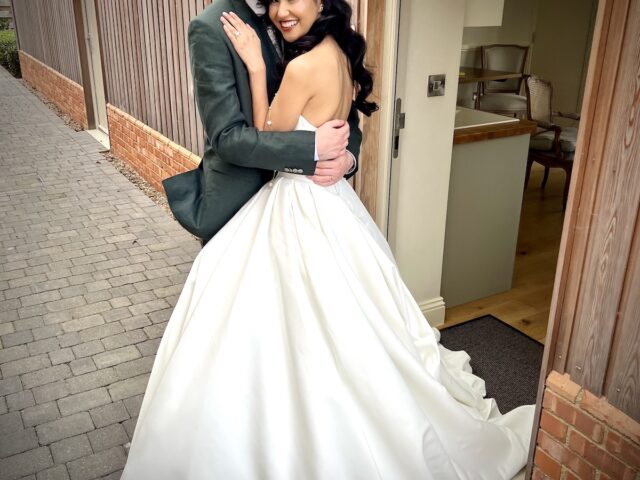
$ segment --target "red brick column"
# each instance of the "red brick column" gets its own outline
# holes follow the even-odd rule
[[[69,79],[50,67],[46,65],[22,50],[19,50],[19,54],[22,77],[27,83],[46,97],[62,111],[68,115],[76,122],[86,129],[88,125],[84,97],[84,91],[82,86]]]
[[[107,111],[111,152],[126,162],[151,185],[158,191],[163,192],[161,181],[165,178],[194,168],[200,163],[200,157],[177,144],[132,116],[108,103]]]
[[[609,404],[605,398],[598,398],[571,381],[568,375],[561,375],[554,371],[547,378],[534,462],[533,479],[538,480],[550,478],[563,480],[586,479],[609,480],[609,479],[634,480],[638,478],[640,467],[640,424]]]

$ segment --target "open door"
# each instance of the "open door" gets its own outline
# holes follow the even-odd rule
[[[88,124],[88,132],[109,150],[109,144],[106,99],[101,54],[98,25],[94,0],[74,0],[74,10],[78,42]]]

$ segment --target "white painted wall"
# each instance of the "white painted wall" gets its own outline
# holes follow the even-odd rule
[[[432,325],[444,322],[444,304],[440,294],[442,265],[457,85],[463,28],[465,0],[402,0],[401,7],[400,36],[396,96],[403,99],[407,125],[401,134],[400,156],[391,163],[391,187],[389,207],[389,239],[404,280]],[[441,97],[427,97],[427,81],[429,74],[446,74],[446,94]]]
[[[580,111],[595,18],[597,0],[538,0],[539,4],[537,20],[535,28],[535,41],[531,61],[531,72],[551,81],[554,89],[553,109],[562,111],[579,113]]]
[[[536,21],[536,16],[538,0],[505,0],[501,26],[487,27],[465,27],[462,41],[463,47],[469,47],[497,43],[506,43],[513,44],[528,45],[532,42]]]

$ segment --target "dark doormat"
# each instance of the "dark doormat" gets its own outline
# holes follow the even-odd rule
[[[489,314],[466,322],[446,328],[441,330],[441,344],[450,350],[464,350],[470,355],[473,372],[485,381],[487,396],[495,399],[501,412],[505,413],[519,406],[527,404],[535,404],[544,346],[539,342],[527,336],[513,327]]]

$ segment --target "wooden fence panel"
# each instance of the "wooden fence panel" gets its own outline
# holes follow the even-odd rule
[[[75,27],[72,0],[22,0],[14,2],[14,15],[16,20],[21,50],[27,53],[78,84],[82,84],[77,41]]]

